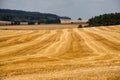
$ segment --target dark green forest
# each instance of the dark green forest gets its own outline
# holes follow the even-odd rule
[[[17,10],[3,9],[0,9],[0,20],[3,21],[11,21],[11,24],[14,24],[19,25],[21,21],[22,22],[29,22],[27,23],[31,25],[32,24],[38,23],[39,24],[44,23],[45,24],[60,23],[60,19],[59,16],[58,16],[54,14],[44,13],[36,12],[32,12]]]
[[[62,19],[66,19],[71,20],[71,18],[66,16],[62,16],[62,17],[59,18]]]
[[[93,17],[94,18],[89,19],[88,24],[89,22],[89,26],[104,26],[115,25],[119,25],[120,23],[120,13],[108,13],[110,14],[105,14]]]

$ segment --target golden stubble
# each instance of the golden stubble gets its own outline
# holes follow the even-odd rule
[[[49,25],[50,29],[46,27],[48,27],[48,25],[44,25],[44,30],[42,30],[41,26],[37,27],[36,25],[35,29],[40,29],[40,30],[32,30],[30,29],[34,29],[33,27],[32,28],[28,26],[22,26],[22,31],[20,27],[21,26],[17,26],[9,27],[11,26],[4,27],[8,29],[13,29],[13,27],[14,27],[14,30],[0,30],[0,80],[119,80],[120,78],[120,26],[97,27],[89,28],[85,28],[79,29],[74,25]],[[63,28],[58,28],[58,27],[62,27]],[[69,27],[65,26],[70,26],[70,29]],[[45,28],[48,29],[46,31]]]

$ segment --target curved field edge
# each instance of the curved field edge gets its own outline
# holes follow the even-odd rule
[[[0,79],[3,80],[119,80],[120,78],[120,26],[112,26],[106,27],[102,26],[104,27],[85,28],[79,29],[75,28],[71,29],[67,29],[47,30],[0,30]]]

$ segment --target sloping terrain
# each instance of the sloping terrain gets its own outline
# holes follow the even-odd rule
[[[0,30],[51,30],[62,29],[66,29],[77,28],[78,26],[78,24],[41,24],[39,25],[20,25],[14,26],[16,25],[11,26],[13,25],[9,26],[11,25],[7,26],[0,26]],[[24,24],[24,23],[23,22],[23,24]]]
[[[61,19],[61,23],[64,24],[74,24],[74,23],[78,24],[76,23],[81,24],[87,24],[88,20],[65,20],[67,19],[63,20],[65,19]]]
[[[0,30],[0,80],[120,80],[120,26],[111,26],[107,27],[85,28],[80,29],[76,28],[70,29],[46,30]]]

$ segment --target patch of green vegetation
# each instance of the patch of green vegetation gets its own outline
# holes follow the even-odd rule
[[[105,14],[93,17],[94,18],[89,19],[88,24],[89,22],[89,26],[92,26],[90,27],[95,26],[104,26],[115,25],[119,25],[120,23],[120,13],[112,13],[108,14]]]
[[[28,22],[28,24],[35,24],[36,23],[41,24],[39,23],[51,24],[62,23],[60,21],[60,17],[54,14],[44,13],[34,12],[30,12],[18,10],[14,10],[4,9],[0,9],[0,20],[3,21],[11,21],[11,24],[14,25],[18,25],[22,22]]]

